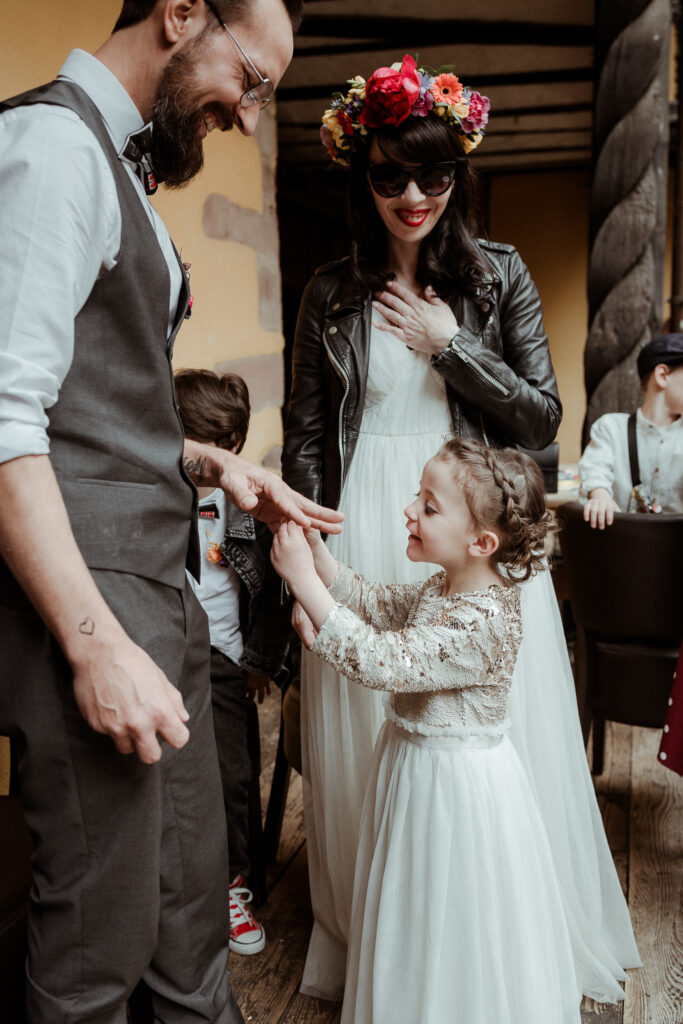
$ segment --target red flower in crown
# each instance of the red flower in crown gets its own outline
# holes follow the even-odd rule
[[[381,68],[375,71],[366,83],[365,96],[365,105],[360,114],[360,121],[369,128],[389,124],[398,124],[407,118],[420,95],[420,80],[416,70],[416,61],[411,56],[405,55],[400,70],[388,67]]]

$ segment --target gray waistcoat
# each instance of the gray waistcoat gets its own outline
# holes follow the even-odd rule
[[[74,358],[55,405],[49,411],[50,454],[78,546],[90,568],[115,570],[147,577],[180,589],[184,584],[186,564],[196,574],[198,559],[194,489],[181,466],[183,435],[173,393],[171,356],[174,339],[187,310],[189,291],[185,275],[172,337],[167,341],[169,276],[165,259],[133,183],[115,151],[99,112],[83,90],[70,82],[58,81],[0,104],[0,110],[42,102],[67,107],[77,113],[98,140],[111,167],[116,184],[122,219],[121,245],[114,269],[102,273],[76,320]]]

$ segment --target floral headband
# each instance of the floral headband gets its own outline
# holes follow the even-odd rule
[[[320,133],[322,142],[335,162],[349,167],[349,157],[369,128],[400,124],[409,116],[425,117],[431,113],[443,119],[459,133],[465,153],[469,153],[480,144],[489,118],[490,100],[477,92],[464,87],[456,75],[446,71],[439,73],[430,69],[418,68],[414,58],[406,54],[401,63],[377,69],[367,81],[358,75],[348,81],[350,88],[347,94],[335,93],[331,107],[324,111]]]

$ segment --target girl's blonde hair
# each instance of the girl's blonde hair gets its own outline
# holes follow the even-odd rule
[[[501,542],[491,558],[491,564],[504,583],[524,581],[543,567],[545,537],[556,528],[552,516],[546,509],[543,479],[540,469],[533,459],[513,448],[492,449],[479,442],[456,438],[446,441],[435,457],[457,462],[457,476],[462,485],[469,512],[477,526],[494,531]]]

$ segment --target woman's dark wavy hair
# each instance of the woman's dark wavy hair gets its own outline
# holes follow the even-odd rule
[[[355,283],[364,291],[381,290],[393,275],[386,267],[386,229],[377,211],[367,176],[370,147],[373,137],[388,162],[407,165],[428,164],[443,161],[456,161],[455,181],[447,207],[437,224],[421,245],[416,279],[423,286],[431,285],[444,301],[458,293],[476,298],[487,266],[473,240],[478,233],[479,217],[479,193],[478,178],[463,150],[457,133],[437,116],[423,117],[410,116],[397,126],[387,126],[371,129],[365,143],[352,155],[348,196],[347,216],[351,237],[350,270]]]
[[[143,21],[151,14],[158,0],[124,0],[122,10],[113,30],[115,32]],[[216,6],[224,20],[229,23],[240,17],[250,6],[250,0],[214,0]],[[303,7],[303,0],[282,0],[292,22],[293,28],[297,30],[302,19]]]

